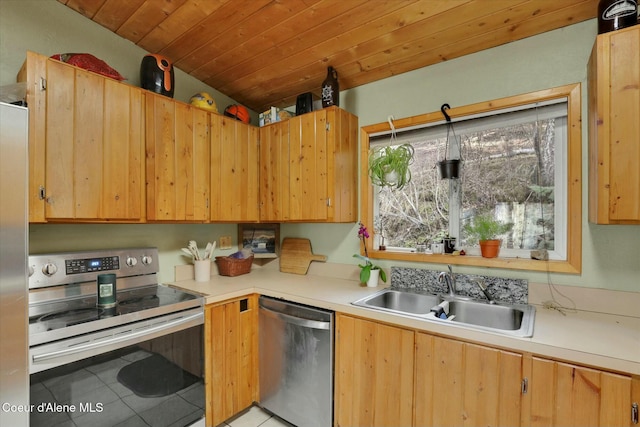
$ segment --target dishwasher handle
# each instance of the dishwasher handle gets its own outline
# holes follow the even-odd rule
[[[260,312],[270,317],[279,319],[287,323],[312,329],[326,330],[330,330],[331,326],[331,322],[327,321],[327,322],[303,318],[275,311],[265,307],[261,305]]]

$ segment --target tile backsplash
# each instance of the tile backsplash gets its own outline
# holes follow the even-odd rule
[[[522,304],[528,303],[528,281],[524,279],[511,279],[480,275],[462,274],[454,272],[456,287],[456,293],[481,300],[486,298],[476,281],[483,280],[487,288],[487,292],[497,301]],[[391,287],[395,289],[416,291],[432,293],[447,293],[447,288],[445,284],[438,281],[438,276],[442,271],[399,267],[391,267]]]

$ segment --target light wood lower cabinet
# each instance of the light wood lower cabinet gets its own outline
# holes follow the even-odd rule
[[[335,395],[335,425],[340,427],[353,426],[443,426],[636,426],[632,420],[632,404],[640,402],[640,377],[609,372],[441,337],[337,313],[336,318]]]
[[[632,401],[638,402],[638,389],[639,379],[607,372],[541,358],[533,357],[531,363],[531,370],[526,399],[531,399],[526,405],[531,407],[528,417],[531,426],[620,426],[632,426],[631,413]]]
[[[415,364],[416,368],[414,405],[415,415],[415,426],[520,426],[521,412],[522,355],[482,346],[434,336],[423,333],[416,333],[416,353]]]
[[[205,310],[205,378],[206,400],[206,426],[216,426],[250,406],[258,399],[258,299],[255,295],[208,306]]]
[[[335,391],[335,425],[342,427],[412,426],[412,405],[414,370],[414,332],[404,329],[338,314],[336,320]]]
[[[435,336],[342,315],[337,317],[336,370],[336,426],[469,426],[489,425],[496,426],[519,426],[521,417],[521,405],[522,355]]]

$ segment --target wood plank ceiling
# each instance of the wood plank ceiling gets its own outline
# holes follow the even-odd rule
[[[596,17],[598,0],[57,0],[149,52],[162,54],[171,59],[176,67],[259,113],[271,106],[292,106],[298,94],[312,92],[318,95],[329,64],[338,70],[340,90],[350,88],[559,28]]]

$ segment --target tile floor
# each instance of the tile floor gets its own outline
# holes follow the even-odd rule
[[[50,411],[35,411],[31,414],[30,427],[97,427],[104,426],[135,427],[182,427],[202,417],[204,413],[204,386],[201,381],[172,395],[154,398],[139,397],[118,381],[117,375],[121,368],[137,360],[148,357],[150,353],[143,351],[135,351],[107,361],[70,368],[66,371],[55,371],[51,374],[42,375],[34,374],[31,386],[31,403],[39,404],[43,402],[79,406],[89,402],[103,405],[102,409],[93,413],[81,410],[56,412]],[[217,427],[296,427],[253,405],[252,407]],[[204,426],[204,419],[193,426]]]
[[[219,427],[293,427],[294,426],[264,411],[260,407],[253,406],[243,413],[218,426]]]

